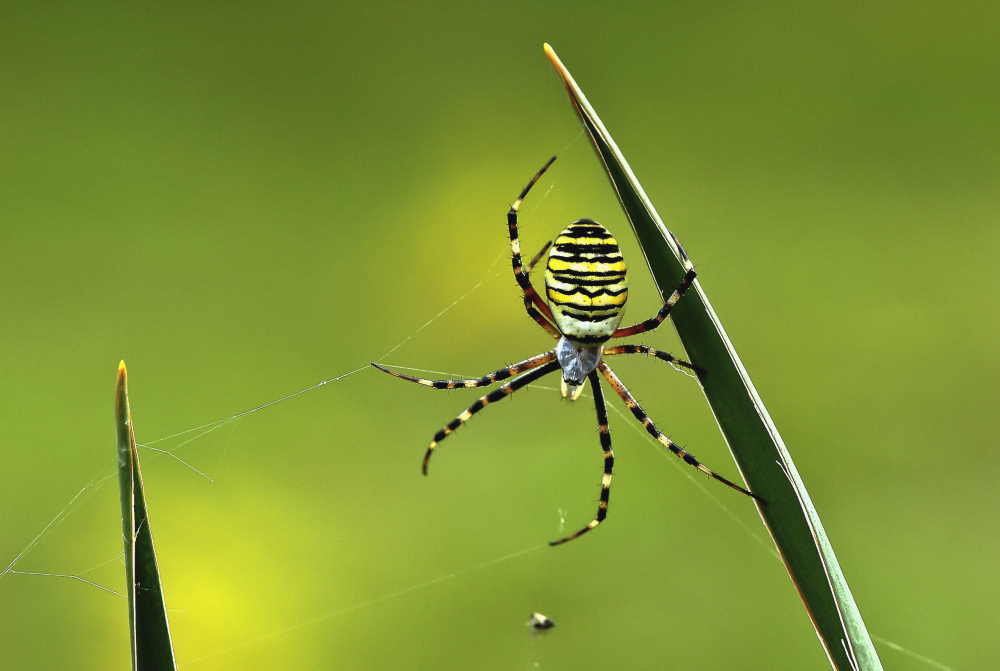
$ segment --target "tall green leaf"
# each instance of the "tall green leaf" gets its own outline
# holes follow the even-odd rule
[[[132,671],[175,671],[176,667],[165,606],[143,491],[142,479],[128,398],[126,366],[123,360],[119,365],[115,402],[119,476],[129,613]]]
[[[787,450],[698,280],[671,312],[672,320],[691,362],[700,367],[699,380],[724,437],[748,487],[768,503],[755,505],[781,556],[833,667],[839,671],[881,671],[881,664],[815,508]],[[639,242],[662,298],[669,296],[685,274],[677,241],[664,225],[623,156],[579,87],[548,44],[544,49],[565,86],[573,106],[591,140]]]

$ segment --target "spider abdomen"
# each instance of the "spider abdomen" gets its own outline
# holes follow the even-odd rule
[[[597,344],[608,340],[621,322],[627,297],[627,280],[625,263],[617,242],[607,229],[591,219],[581,219],[564,229],[555,241],[550,250],[545,274],[546,296],[559,331],[569,339],[582,344]]]

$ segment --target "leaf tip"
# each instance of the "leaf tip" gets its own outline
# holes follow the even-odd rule
[[[118,367],[116,386],[117,390],[116,396],[116,400],[118,404],[122,403],[127,394],[127,373],[124,360],[121,360]]]
[[[553,49],[548,43],[544,43],[543,46],[544,51],[547,57],[553,65],[558,70],[562,70],[562,65],[560,60]]]

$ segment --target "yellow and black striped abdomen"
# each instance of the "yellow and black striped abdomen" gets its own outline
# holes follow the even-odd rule
[[[608,230],[593,220],[583,218],[564,229],[550,249],[545,276],[546,296],[560,332],[570,340],[587,345],[599,344],[609,339],[621,322],[627,297],[627,285],[626,268],[620,248]]]

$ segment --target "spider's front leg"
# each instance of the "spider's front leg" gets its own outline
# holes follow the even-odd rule
[[[588,377],[592,387],[595,403],[601,447],[604,452],[604,472],[599,505],[596,518],[585,527],[570,536],[549,543],[550,546],[556,546],[577,538],[600,524],[605,518],[607,513],[614,460],[606,406],[600,383],[600,379],[595,371],[591,371]]]
[[[766,504],[765,500],[755,494],[719,475],[703,464],[691,454],[660,432],[632,395],[613,371],[603,361],[599,364],[598,369],[625,403],[628,408],[634,416],[644,427],[650,435],[686,463],[694,467],[703,473],[718,481],[760,502]]]
[[[464,379],[432,380],[408,375],[394,371],[376,362],[372,362],[371,365],[382,371],[398,378],[436,389],[447,389],[470,388],[488,386],[494,383],[533,369],[552,361],[556,358],[555,349],[501,369],[476,379]]]
[[[422,465],[422,473],[426,475],[429,461],[436,446],[449,435],[487,405],[503,399],[524,386],[560,368],[558,361],[550,360],[549,362],[512,380],[489,394],[480,398],[470,407],[436,433],[425,454]],[[551,358],[555,358],[554,351]]]

